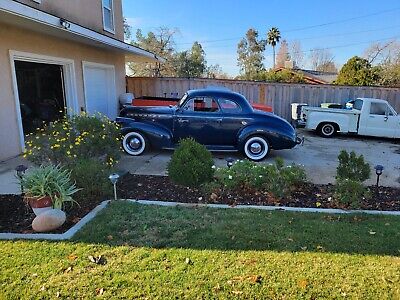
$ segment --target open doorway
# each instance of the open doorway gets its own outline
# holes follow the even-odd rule
[[[36,128],[40,128],[49,123],[61,119],[65,114],[66,101],[65,98],[63,66],[61,65],[40,63],[21,61],[15,60],[15,70],[18,92],[23,131],[25,135],[34,132]]]

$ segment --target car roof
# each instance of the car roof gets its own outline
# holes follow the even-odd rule
[[[204,89],[198,89],[190,90],[187,92],[189,96],[204,95],[214,96],[225,97],[232,97],[232,96],[236,98],[237,97],[243,98],[245,97],[240,94],[226,89],[211,88],[208,88]]]
[[[387,103],[387,101],[382,99],[373,98],[359,97],[355,99],[359,99],[365,101],[371,101],[378,102]]]

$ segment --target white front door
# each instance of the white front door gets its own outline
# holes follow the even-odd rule
[[[115,93],[115,75],[114,66],[110,65],[104,65],[84,62],[83,66],[84,84],[85,92],[86,112],[91,115],[98,113],[104,115],[113,120],[117,117],[117,106],[118,104]]]

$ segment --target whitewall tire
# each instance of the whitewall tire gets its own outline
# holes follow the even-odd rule
[[[123,148],[126,153],[133,156],[137,156],[142,154],[146,149],[148,145],[145,136],[138,132],[128,132],[124,137],[122,143]]]
[[[244,153],[247,158],[254,161],[260,161],[264,159],[268,154],[270,150],[270,148],[268,142],[264,137],[258,136],[252,136],[246,140],[243,150]]]
[[[321,125],[319,129],[319,133],[322,137],[326,138],[330,138],[334,136],[336,133],[336,129],[334,125],[335,124],[330,123],[326,123],[322,125]]]

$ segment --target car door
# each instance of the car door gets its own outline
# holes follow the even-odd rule
[[[194,96],[196,97],[189,98],[183,106],[175,115],[174,126],[174,138],[176,143],[183,138],[193,137],[198,142],[205,145],[222,145],[221,141],[222,135],[221,131],[222,121],[222,112],[217,102],[214,98],[206,96]]]
[[[396,128],[395,123],[396,117],[385,102],[371,102],[367,122],[366,134],[371,136],[382,137],[388,137],[390,138],[395,137],[395,132]]]
[[[236,145],[239,131],[246,125],[250,122],[243,114],[243,110],[239,103],[233,99],[219,98],[218,101],[220,107],[223,113],[222,132],[222,138],[221,142],[225,145]]]

